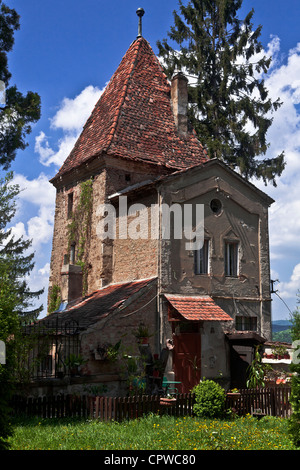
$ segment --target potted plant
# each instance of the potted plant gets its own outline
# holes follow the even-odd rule
[[[140,323],[139,327],[135,330],[133,332],[134,335],[137,339],[139,344],[148,344],[150,336],[153,336],[151,335],[150,335],[148,327],[145,324],[141,323]]]
[[[121,340],[114,345],[110,345],[107,347],[106,354],[106,358],[111,361],[114,362],[117,360],[121,343]]]
[[[68,368],[69,368],[71,376],[73,376],[78,375],[79,369],[80,366],[85,364],[86,362],[80,354],[78,356],[74,354],[69,354],[71,355],[67,358],[66,359],[65,363]]]
[[[165,396],[167,397],[160,397],[160,405],[167,406],[171,406],[175,404],[177,400],[173,397],[170,395]]]
[[[284,355],[287,354],[287,350],[285,346],[281,345],[278,345],[273,348],[272,349],[273,355],[274,353],[275,358],[279,360],[284,358]]]
[[[239,390],[240,389],[234,388],[232,389],[228,392],[227,391],[227,396],[230,397],[236,397],[236,398],[240,396],[241,394]]]

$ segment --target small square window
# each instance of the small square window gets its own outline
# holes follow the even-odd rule
[[[257,331],[257,317],[250,317],[240,316],[236,316],[235,320],[236,324],[236,326],[235,327],[237,331]]]
[[[225,242],[225,274],[226,276],[237,277],[238,273],[238,251],[239,243],[235,241],[227,241],[229,242]]]
[[[208,274],[209,270],[209,240],[205,238],[203,245],[201,249],[195,251],[195,274]]]

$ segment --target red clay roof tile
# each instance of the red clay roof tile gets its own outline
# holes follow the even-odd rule
[[[157,164],[176,169],[185,168],[196,164],[200,164],[208,159],[206,152],[198,140],[194,131],[189,132],[185,138],[179,136],[175,123],[170,100],[170,85],[158,60],[148,42],[143,38],[139,38],[132,43],[95,107],[73,149],[58,172],[57,177],[70,171],[104,152],[119,157]]]
[[[175,309],[178,312],[187,320],[208,321],[232,321],[232,318],[214,302],[212,298],[207,296],[181,296],[177,295],[165,294],[165,296],[170,303]]]

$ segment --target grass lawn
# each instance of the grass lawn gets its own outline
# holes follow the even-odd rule
[[[206,420],[194,417],[186,417],[180,418],[152,415],[144,418],[121,423],[113,422],[104,423],[97,420],[67,419],[45,419],[33,418],[13,421],[14,434],[10,440],[11,450],[155,450],[296,450],[288,434],[288,424],[287,419],[265,417],[260,420],[248,416],[227,421],[219,420]]]

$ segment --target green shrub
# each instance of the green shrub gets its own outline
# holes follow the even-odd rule
[[[293,360],[290,369],[294,374],[292,378],[291,389],[291,393],[290,402],[292,406],[292,414],[289,420],[289,428],[290,434],[296,447],[300,448],[300,362],[299,364],[300,355],[298,345],[298,343],[295,343],[295,350],[293,356]],[[299,341],[300,337],[300,307],[298,306],[296,311],[292,314],[292,324],[291,333],[292,341],[295,342]],[[298,303],[300,303],[300,289],[297,295],[298,299]]]
[[[292,391],[290,399],[290,402],[292,406],[292,414],[289,420],[289,431],[292,437],[295,446],[300,448],[300,377],[299,375],[293,376],[292,381]]]
[[[194,387],[192,391],[195,395],[195,400],[194,411],[196,416],[200,417],[209,418],[220,418],[223,416],[225,407],[225,390],[217,383],[212,380],[204,380]]]

